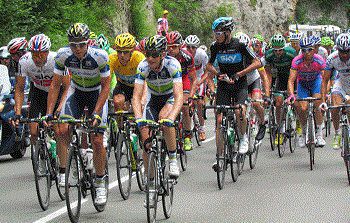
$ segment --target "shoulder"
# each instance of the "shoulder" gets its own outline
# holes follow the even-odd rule
[[[107,63],[109,59],[108,54],[106,51],[96,47],[89,47],[88,49],[88,53],[95,59],[98,64],[100,64]]]
[[[284,49],[286,53],[286,55],[290,56],[288,57],[293,57],[294,58],[297,54],[295,49],[289,46],[285,47]]]
[[[145,73],[149,71],[149,65],[146,59],[143,60],[139,63],[137,68],[138,70],[138,72],[143,73]]]
[[[175,58],[170,56],[166,56],[164,59],[164,66],[169,69],[175,70],[179,70],[180,69],[181,71],[181,65],[179,61]]]
[[[69,56],[73,54],[73,53],[70,48],[71,47],[65,46],[67,47],[63,47],[58,50],[56,54],[55,60],[64,60],[68,58]]]
[[[322,65],[325,63],[325,62],[322,56],[318,54],[314,54],[314,61],[319,64]]]
[[[293,63],[296,65],[297,65],[301,64],[304,60],[304,58],[302,54],[301,54],[297,56],[293,59]]]
[[[137,63],[138,63],[144,60],[145,58],[144,54],[140,52],[135,50],[136,51],[133,51],[131,60],[136,62]]]
[[[28,52],[20,58],[19,63],[21,66],[25,65],[27,63],[31,60],[32,56],[31,58],[31,54],[32,53]]]
[[[108,57],[109,57],[109,63],[112,64],[116,62],[117,60],[118,62],[118,57],[116,52],[111,53]]]

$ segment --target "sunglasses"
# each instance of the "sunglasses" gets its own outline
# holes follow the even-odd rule
[[[146,54],[147,59],[149,57],[156,58],[160,56],[162,54],[160,52],[154,51],[147,51]]]
[[[303,48],[302,51],[303,53],[307,53],[315,49],[313,48]]]
[[[187,46],[187,48],[192,49],[196,49],[198,47],[194,46]]]
[[[82,48],[86,46],[88,42],[89,41],[84,41],[80,42],[69,42],[70,47],[75,48]]]
[[[279,48],[281,49],[274,49],[274,52],[279,52],[283,51],[283,48]]]
[[[168,45],[167,48],[169,49],[173,49],[179,47],[179,44],[175,44],[173,45]]]
[[[350,54],[350,50],[339,50],[338,48],[338,52],[341,54]]]
[[[123,50],[117,50],[117,53],[120,54],[127,54],[131,52],[131,51],[126,50],[122,51]]]
[[[223,34],[225,32],[221,31],[216,31],[218,32],[214,32],[215,36],[219,36]]]

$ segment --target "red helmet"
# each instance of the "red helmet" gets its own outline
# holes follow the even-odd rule
[[[26,41],[25,37],[21,37],[13,39],[8,43],[7,47],[10,54],[15,54],[19,51],[25,51],[27,48],[27,39]]]
[[[168,45],[177,44],[181,44],[183,43],[183,39],[181,35],[178,31],[173,31],[169,32],[166,36]]]

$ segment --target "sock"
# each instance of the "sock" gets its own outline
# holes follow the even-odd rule
[[[169,160],[172,161],[176,160],[176,151],[169,151]]]

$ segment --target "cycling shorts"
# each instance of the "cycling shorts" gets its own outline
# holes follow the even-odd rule
[[[216,104],[219,105],[225,105],[240,104],[244,104],[246,99],[248,98],[248,89],[247,82],[245,77],[243,77],[238,80],[238,82],[232,85],[225,82],[221,81],[218,82],[217,93]]]
[[[260,89],[262,89],[261,78],[257,78],[259,79],[256,79],[253,83],[248,86],[248,93],[251,94],[256,92],[260,92],[260,94],[262,90]]]
[[[298,98],[302,98],[311,97],[315,94],[320,94],[321,92],[321,90],[322,78],[318,78],[312,81],[298,81],[297,88],[297,94]]]
[[[174,97],[172,93],[171,94],[156,96],[158,95],[151,95],[149,98],[149,99],[146,104],[145,108],[143,112],[143,118],[146,119],[156,121],[158,121],[159,117],[159,114],[161,110],[167,103],[169,104],[173,104],[174,102]]]
[[[46,115],[47,108],[47,104],[48,92],[39,89],[34,86],[32,86],[30,92],[30,100],[29,98],[30,103],[29,114],[29,118],[38,118],[40,114],[41,116],[41,117]],[[62,93],[62,89],[60,92],[54,108],[54,114],[53,112],[54,115],[56,111],[61,100]]]
[[[61,112],[61,115],[65,115],[72,116],[77,119],[81,118],[84,114],[84,112],[85,106],[88,110],[88,116],[92,115],[92,113],[94,110],[100,94],[100,90],[88,91],[82,91],[70,86],[70,87]],[[99,126],[99,129],[103,131],[107,128],[107,124],[108,104],[106,99],[106,101],[100,114],[99,115],[102,119],[102,121]]]
[[[126,85],[119,82],[117,82],[116,86],[113,92],[113,96],[120,94],[124,95],[125,97],[125,101],[127,101],[131,102],[131,101],[133,94],[133,89],[135,88]]]
[[[346,95],[350,95],[350,85],[349,85],[345,83],[340,83],[338,80],[334,85],[331,91],[331,94],[338,94],[342,96],[343,100],[345,100],[346,96]]]
[[[288,82],[289,76],[285,75],[278,75],[276,79],[276,88],[274,88],[278,91],[286,91],[288,86]]]
[[[184,93],[190,93],[191,87],[191,82],[188,74],[186,74],[182,76],[183,89]]]

